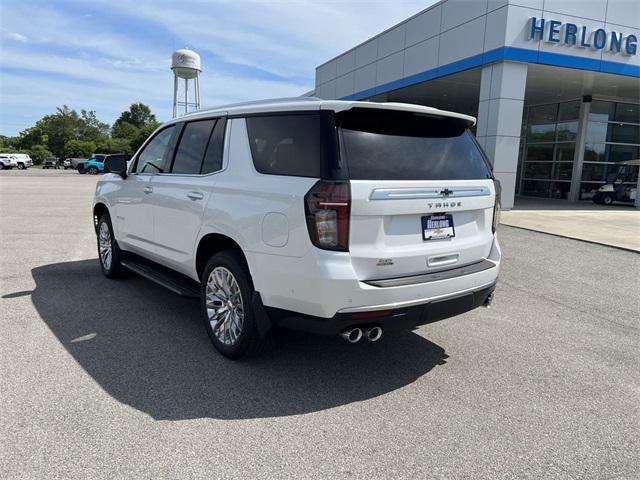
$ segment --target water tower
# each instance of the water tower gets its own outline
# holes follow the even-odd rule
[[[178,109],[184,107],[184,114],[189,112],[190,107],[194,110],[200,109],[199,75],[201,71],[201,65],[200,56],[195,52],[188,49],[179,49],[172,53],[172,63],[171,68],[174,74],[173,111],[173,118],[176,118],[178,114]],[[189,101],[189,81],[192,80],[194,85],[193,101]],[[179,94],[179,79],[184,79],[184,95]],[[181,96],[184,100],[180,100]]]

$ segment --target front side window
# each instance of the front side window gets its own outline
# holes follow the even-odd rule
[[[265,174],[310,177],[320,177],[321,165],[320,132],[320,115],[316,113],[290,113],[292,114],[248,117],[246,121],[253,162],[257,171]]]
[[[149,173],[153,174],[162,172],[164,157],[167,151],[168,146],[175,128],[173,125],[161,131],[149,142],[138,156],[135,168],[135,173]]]

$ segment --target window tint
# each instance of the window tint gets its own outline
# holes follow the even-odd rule
[[[182,134],[175,156],[171,173],[195,174],[199,174],[205,152],[211,133],[216,121],[215,119],[187,123]]]
[[[372,180],[431,180],[484,179],[492,177],[489,167],[482,153],[465,124],[459,120],[441,117],[433,117],[409,113],[378,110],[353,109],[338,115],[338,123],[342,131],[343,150],[351,179]]]
[[[200,173],[205,174],[214,172],[222,169],[225,130],[226,122],[226,118],[219,118],[216,123],[213,131],[210,137],[201,169]]]
[[[267,174],[309,177],[320,177],[320,115],[313,113],[297,114],[251,117],[246,118],[248,133],[254,165],[257,171]]]
[[[171,126],[159,132],[145,147],[138,157],[136,164],[135,171],[137,173],[158,173],[162,172],[164,156],[168,145],[174,130],[175,126]]]

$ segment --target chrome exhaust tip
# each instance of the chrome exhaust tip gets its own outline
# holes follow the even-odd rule
[[[379,340],[382,336],[383,331],[381,327],[379,326],[375,326],[366,330],[365,334],[367,339],[371,342],[375,342]]]
[[[491,304],[493,300],[493,293],[492,293],[488,295],[483,304],[484,307],[489,308],[491,307]]]
[[[346,341],[350,343],[354,344],[360,341],[363,336],[363,332],[361,328],[354,328],[346,329],[340,333],[340,336]]]

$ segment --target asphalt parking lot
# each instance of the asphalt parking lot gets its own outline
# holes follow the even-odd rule
[[[640,254],[502,226],[500,230],[505,261],[494,305],[371,344],[348,345],[340,339],[281,333],[263,356],[243,363],[231,362],[215,354],[199,321],[197,303],[177,296],[137,276],[113,282],[100,275],[91,220],[91,200],[96,178],[74,172],[29,170],[0,173],[0,478],[492,478],[640,478]]]

